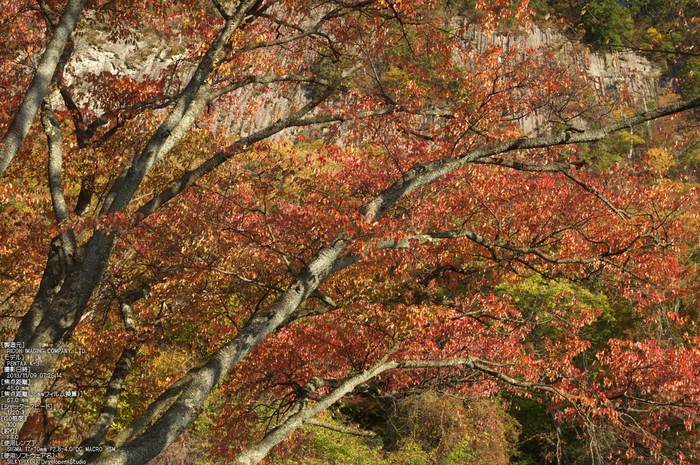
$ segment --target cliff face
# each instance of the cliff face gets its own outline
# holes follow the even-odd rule
[[[628,52],[614,54],[594,52],[586,45],[568,38],[561,33],[551,28],[542,28],[534,25],[527,30],[502,32],[498,31],[487,32],[464,19],[456,25],[462,32],[462,39],[481,54],[494,45],[506,50],[513,47],[546,51],[551,50],[556,60],[560,61],[573,70],[582,72],[589,79],[591,87],[599,97],[614,100],[624,91],[628,97],[645,105],[646,100],[657,98],[661,90],[664,71],[652,62],[639,54]],[[547,120],[547,115],[536,113],[517,120],[525,134],[539,131],[542,122]],[[577,125],[584,127],[588,124],[584,121],[577,121]]]
[[[499,31],[487,32],[465,19],[455,20],[455,29],[462,30],[462,39],[481,54],[493,44],[506,50],[513,46],[552,51],[556,59],[581,70],[589,77],[594,90],[601,97],[613,97],[623,85],[627,91],[640,100],[655,99],[659,94],[664,71],[647,59],[635,53],[627,52],[608,54],[593,52],[585,45],[571,40],[554,29],[533,26],[528,30],[505,32]],[[72,61],[66,79],[67,84],[78,83],[89,73],[96,75],[105,72],[117,74],[136,80],[159,77],[169,66],[177,64],[179,70],[188,69],[184,44],[165,43],[163,39],[147,35],[140,41],[132,44],[108,42],[104,37],[78,37]],[[232,134],[244,136],[280,117],[285,116],[293,106],[303,105],[308,96],[300,87],[293,95],[277,95],[274,90],[266,89],[258,93],[251,92],[239,95],[235,103],[229,103],[216,125],[218,130],[225,128]],[[518,122],[526,133],[537,130],[539,122],[544,115],[534,115],[522,119]],[[265,102],[264,106],[259,106],[255,118],[240,118],[238,108],[249,108],[254,102]],[[96,112],[101,112],[100,108],[91,108]],[[279,137],[288,137],[293,134],[288,133]]]
[[[529,30],[521,31],[517,34],[500,32],[484,33],[480,28],[464,25],[467,31],[463,39],[469,41],[482,53],[491,45],[498,45],[505,49],[515,46],[553,51],[557,59],[565,61],[585,70],[586,74],[591,77],[595,91],[601,95],[614,93],[619,85],[624,82],[629,83],[629,90],[635,93],[641,98],[655,98],[659,93],[659,84],[664,71],[643,56],[630,52],[614,54],[593,52],[585,45],[571,40],[562,34],[550,28],[541,28],[533,25]]]
[[[98,76],[104,72],[135,80],[155,79],[172,74],[178,76],[182,87],[194,70],[186,52],[186,43],[182,41],[174,44],[154,34],[143,34],[142,39],[132,43],[108,41],[106,35],[80,36],[75,40],[73,56],[65,77],[66,84],[80,87],[89,85],[88,75]],[[258,128],[267,126],[274,120],[287,115],[292,107],[305,103],[307,99],[305,90],[300,88],[292,95],[282,95],[269,89],[258,92],[239,93],[236,98],[219,104],[220,116],[213,129],[219,131],[224,128],[232,134],[246,136]],[[104,110],[94,106],[94,102],[78,102],[89,107],[96,115]],[[247,112],[245,118],[241,117],[245,110],[254,106],[258,108],[253,119]],[[64,104],[56,93],[54,103],[59,108]],[[283,136],[277,134],[277,138],[289,136],[292,130],[287,130]]]

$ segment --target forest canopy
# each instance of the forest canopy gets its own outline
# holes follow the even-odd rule
[[[10,463],[33,459],[98,464],[193,463],[384,463],[388,464],[623,463],[694,464],[700,460],[700,337],[698,325],[698,108],[697,1],[569,2],[402,0],[187,0],[183,1],[11,0],[0,5],[0,136],[0,309],[3,363],[0,425],[2,457]],[[625,78],[599,91],[583,60],[520,40],[535,26],[550,27],[600,54],[636,50],[660,71],[657,91],[643,93]]]

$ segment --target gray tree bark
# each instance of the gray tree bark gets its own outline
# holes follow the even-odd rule
[[[2,176],[16,154],[27,135],[34,121],[51,82],[53,76],[63,52],[82,13],[86,0],[69,0],[65,10],[41,59],[34,76],[28,88],[24,98],[8,130],[2,139],[0,147],[0,177]]]

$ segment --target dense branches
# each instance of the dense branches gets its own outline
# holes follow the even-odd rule
[[[220,455],[241,464],[257,463],[304,424],[325,424],[315,416],[376,381],[393,396],[425,383],[465,397],[487,396],[497,391],[534,393],[548,398],[555,421],[571,421],[588,435],[591,458],[619,457],[623,446],[661,462],[669,447],[659,440],[676,421],[686,424],[682,453],[696,454],[692,424],[699,406],[697,336],[678,311],[669,324],[685,336],[666,346],[639,333],[605,337],[594,333],[613,314],[629,312],[652,321],[647,313],[687,294],[685,260],[694,247],[695,195],[645,177],[634,166],[607,172],[581,170],[578,147],[700,106],[700,99],[664,104],[650,110],[627,108],[622,116],[591,96],[585,77],[554,59],[552,54],[523,48],[475,50],[441,2],[297,1],[184,2],[161,10],[158,3],[134,1],[127,13],[91,3],[79,22],[84,3],[70,1],[57,24],[49,1],[26,13],[45,17],[47,45],[16,118],[3,120],[1,215],[2,317],[22,321],[7,330],[30,351],[24,357],[36,374],[65,373],[49,387],[44,376],[29,379],[30,402],[19,407],[23,438],[56,427],[44,442],[114,447],[99,454],[74,449],[68,457],[101,464],[145,464],[193,427],[213,396],[229,396],[216,421],[238,441]],[[154,31],[184,44],[160,75],[134,77],[108,72],[83,78],[72,66],[74,49],[65,46],[74,30],[101,41],[98,26],[115,38],[150,37],[153,55],[176,54]],[[270,429],[256,435],[242,411],[264,394],[289,408]],[[90,398],[55,402],[64,417],[45,412],[41,429],[30,406],[40,402],[38,392],[84,389]],[[494,1],[484,9],[485,29],[506,14],[524,15],[526,6]],[[517,122],[536,113],[544,116],[537,133],[525,134]],[[544,300],[542,306],[519,306],[530,293]],[[594,290],[616,304],[590,304]],[[28,251],[21,260],[10,252],[16,246]],[[545,280],[544,290],[532,285],[533,276]],[[144,397],[127,401],[133,388]],[[21,236],[25,224],[35,235]]]

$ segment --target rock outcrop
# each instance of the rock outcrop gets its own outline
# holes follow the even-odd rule
[[[506,50],[513,46],[554,51],[555,57],[585,71],[590,78],[595,92],[602,97],[608,97],[618,91],[619,86],[625,84],[632,94],[643,100],[656,98],[659,93],[663,70],[642,56],[629,52],[606,54],[592,51],[582,43],[573,41],[554,29],[534,26],[516,33],[499,31],[487,32],[463,19],[456,22],[456,28],[463,31],[462,38],[478,51],[483,52],[492,45],[497,45]],[[106,42],[103,37],[80,37],[76,42],[74,56],[66,77],[67,85],[78,81],[81,74],[91,73],[97,75],[104,72],[114,73],[137,80],[156,78],[170,65],[185,58],[184,44],[179,44],[182,53],[171,53],[178,48],[155,37],[144,39],[132,44]],[[289,113],[290,109],[304,104],[308,96],[301,87],[291,96],[275,95],[273,90],[249,91],[238,96],[236,105],[243,109],[256,101],[264,101],[265,105],[259,107],[253,118],[238,118],[236,107],[224,110],[216,126],[225,126],[231,133],[244,136]],[[533,115],[519,120],[524,132],[536,130],[543,115]],[[90,109],[99,113],[99,107]]]

